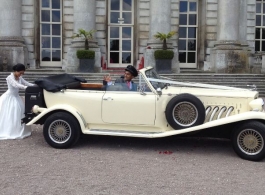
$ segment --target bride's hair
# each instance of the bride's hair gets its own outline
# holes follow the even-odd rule
[[[19,71],[17,72],[21,71],[25,71],[25,66],[22,64],[19,63],[13,66],[13,71]]]

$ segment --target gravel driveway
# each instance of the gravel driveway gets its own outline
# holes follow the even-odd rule
[[[42,135],[42,126],[33,125],[32,137],[22,140],[12,140],[0,141],[1,156],[0,179],[1,194],[16,195],[20,194],[27,195],[71,195],[83,194],[96,195],[127,195],[136,194],[154,195],[197,194],[201,195],[214,194],[234,195],[265,194],[265,161],[257,162],[252,162],[240,159],[234,152],[229,141],[223,140],[173,137],[154,139],[148,139],[101,136],[83,136],[74,148],[65,150],[54,149],[47,145]]]

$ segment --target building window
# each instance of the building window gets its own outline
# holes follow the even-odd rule
[[[134,15],[134,0],[109,0],[108,21],[108,43],[109,41],[108,48],[108,67],[125,67],[130,64],[132,64],[133,54],[133,37]]]
[[[260,51],[265,51],[265,0],[256,0],[256,23],[255,40],[255,51],[259,52]]]
[[[179,52],[179,57],[180,67],[183,68],[197,68],[197,45],[198,23],[198,4],[197,0],[180,0],[179,5],[179,38],[178,42]]]
[[[40,9],[40,52],[41,66],[61,66],[62,56],[62,0],[41,0]]]

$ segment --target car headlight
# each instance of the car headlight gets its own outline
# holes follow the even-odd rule
[[[249,105],[252,109],[252,111],[262,111],[263,109],[264,102],[262,98],[257,98],[259,99],[252,100],[250,103],[249,101]]]

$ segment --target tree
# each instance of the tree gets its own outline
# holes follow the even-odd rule
[[[163,41],[163,50],[167,50],[167,45],[166,40],[171,38],[177,33],[174,31],[169,32],[168,34],[157,32],[158,33],[153,36],[157,39],[161,39],[159,40]]]
[[[93,39],[93,33],[97,32],[95,31],[97,30],[93,30],[93,29],[89,31],[87,31],[83,29],[78,29],[78,33],[74,33],[74,36],[73,34],[72,38],[83,37],[85,38],[85,50],[89,50],[89,46],[88,41]]]

